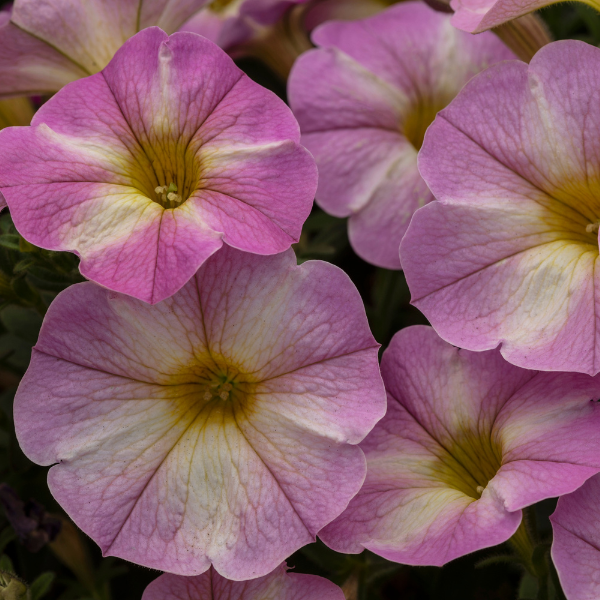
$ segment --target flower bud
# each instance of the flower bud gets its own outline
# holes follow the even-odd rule
[[[13,574],[4,571],[0,571],[0,600],[30,600],[30,595],[29,590],[25,583]]]

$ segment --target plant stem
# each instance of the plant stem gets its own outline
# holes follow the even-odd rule
[[[533,562],[534,542],[530,533],[525,512],[524,512],[522,521],[517,530],[509,540],[510,545],[520,558],[524,566],[530,574],[537,577],[536,569]]]
[[[549,577],[549,567],[547,557],[547,547],[537,544],[536,536],[533,527],[535,524],[535,516],[533,513],[533,507],[523,511],[523,518],[519,527],[513,536],[508,541],[520,558],[522,563],[529,573],[537,579],[538,583],[538,592],[535,600],[549,600],[550,596]]]

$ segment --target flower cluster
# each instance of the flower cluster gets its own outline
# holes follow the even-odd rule
[[[533,36],[511,47],[504,27],[543,4],[524,0],[452,0],[453,15],[413,0],[383,9],[371,0],[218,0],[17,0],[0,17],[0,204],[9,210],[0,220],[0,325],[8,329],[5,306],[35,307],[45,316],[12,406],[15,435],[26,458],[47,470],[48,488],[65,515],[51,515],[36,499],[25,501],[5,482],[2,503],[14,535],[32,553],[48,546],[93,598],[106,598],[73,523],[109,556],[163,572],[145,590],[142,600],[356,600],[369,597],[366,572],[378,561],[440,567],[457,558],[507,543],[507,560],[524,568],[540,599],[596,600],[600,595],[600,528],[596,514],[600,498],[600,278],[600,49],[579,40],[543,41],[529,64],[518,59]],[[363,563],[352,557],[328,579],[305,573],[289,573],[286,560],[318,538],[329,550],[349,555],[370,551]],[[373,337],[370,326],[379,318],[392,320],[394,288],[372,292],[373,280],[395,281],[404,276],[419,315],[394,335]],[[243,55],[258,57],[287,83],[289,103],[252,79],[232,60]],[[0,597],[41,598],[43,584],[22,581],[0,547]],[[336,260],[324,215],[313,201],[332,217],[348,218],[346,254]],[[532,525],[536,507],[557,498],[552,540]],[[82,283],[64,263],[62,251],[78,261]],[[331,261],[305,260],[318,247]],[[33,296],[36,284],[46,277],[53,284]]]

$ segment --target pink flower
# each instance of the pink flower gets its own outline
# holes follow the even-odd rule
[[[103,72],[68,85],[35,114],[31,127],[6,129],[0,133],[0,191],[6,199],[17,229],[31,243],[52,250],[69,250],[81,256],[81,274],[105,286],[154,304],[173,294],[184,285],[208,257],[225,244],[256,254],[272,254],[284,251],[299,238],[302,225],[310,211],[316,185],[316,169],[311,155],[299,144],[298,124],[282,101],[244,75],[224,52],[207,40],[188,32],[169,36],[155,27],[138,34],[121,48]]]
[[[402,244],[401,255],[413,301],[445,341],[472,350],[487,350],[502,344],[501,353],[509,362],[526,368],[594,373],[600,372],[600,330],[598,326],[598,230],[600,219],[600,94],[597,84],[600,73],[600,50],[576,40],[552,43],[538,52],[529,66],[515,61],[494,66],[470,82],[450,106],[441,112],[428,132],[419,157],[420,172],[438,200],[416,212]]]
[[[317,201],[324,210],[338,217],[350,216],[348,227],[351,244],[359,256],[376,265],[394,269],[400,269],[399,245],[414,211],[433,199],[417,168],[417,154],[427,128],[439,110],[448,104],[471,77],[491,64],[514,56],[492,33],[472,37],[451,27],[449,16],[435,11],[422,3],[404,2],[368,19],[350,22],[328,22],[314,30],[313,40],[320,47],[302,55],[292,70],[288,91],[291,105],[302,129],[302,142],[314,154],[319,170]]]
[[[122,44],[139,31],[150,26],[159,26],[169,33],[175,32],[181,25],[206,4],[205,0],[14,0],[12,12],[0,12],[0,96],[29,95],[33,93],[48,93],[55,92],[71,81],[99,72],[105,67]]]
[[[161,576],[149,584],[141,600],[345,600],[342,590],[329,581],[320,577],[286,572],[286,566],[282,565],[266,576],[252,581],[236,582],[224,579],[212,568],[198,577],[184,577],[167,574]]]
[[[365,457],[357,445],[385,413],[385,395],[377,361],[378,347],[369,330],[361,298],[347,276],[331,264],[316,261],[297,266],[293,251],[265,258],[225,247],[211,258],[175,296],[153,306],[87,282],[70,287],[51,305],[15,402],[15,421],[18,440],[29,458],[40,465],[53,465],[48,476],[51,492],[78,526],[100,545],[104,554],[116,556],[156,569],[188,576],[204,573],[212,564],[220,575],[237,581],[266,575],[300,547],[314,540],[317,532],[341,513],[362,485],[366,473]]]
[[[522,509],[543,499],[572,492],[600,470],[600,407],[596,401],[600,395],[600,378],[581,374],[539,372],[521,369],[504,361],[498,351],[475,353],[458,349],[441,340],[430,327],[415,326],[399,331],[384,354],[381,367],[388,395],[388,412],[361,445],[367,458],[368,471],[366,483],[345,512],[318,535],[336,551],[355,553],[366,548],[390,560],[413,565],[441,565],[457,557],[507,541],[520,526]]]
[[[598,507],[600,496],[600,475],[596,475],[574,492],[559,499],[557,509],[551,517],[553,533],[552,558],[557,570],[562,588],[569,600],[597,600],[600,596],[600,573],[598,569],[600,558],[600,528],[598,522]]]

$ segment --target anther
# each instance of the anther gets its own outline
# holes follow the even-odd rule
[[[480,496],[483,493],[485,488],[482,486],[477,486],[476,489],[477,492]]]
[[[182,200],[181,196],[173,192],[169,192],[171,193],[168,193],[167,198],[169,202],[169,208],[174,208],[180,205],[182,201]]]
[[[589,233],[598,233],[598,232],[600,228],[600,222],[594,222],[596,223],[591,223],[586,226],[586,232]]]
[[[219,397],[223,400],[227,400],[229,397],[229,393],[224,391],[222,391],[219,395]]]
[[[233,388],[233,386],[229,383],[225,383],[222,387],[223,390],[227,392],[231,391]]]
[[[212,394],[208,391],[206,391],[203,396],[203,399],[206,401],[208,401],[212,399]]]

